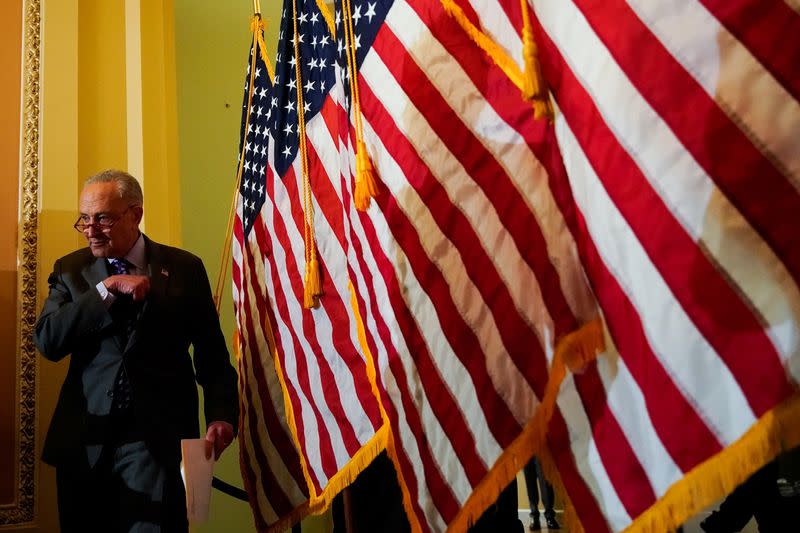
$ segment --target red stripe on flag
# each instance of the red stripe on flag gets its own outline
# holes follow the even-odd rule
[[[405,451],[400,438],[397,412],[388,393],[378,366],[379,352],[375,335],[379,338],[387,353],[387,361],[395,361],[400,359],[384,318],[378,306],[378,299],[374,289],[373,273],[366,264],[364,250],[351,220],[347,219],[349,240],[353,248],[356,265],[348,264],[360,311],[361,310],[366,340],[371,352],[377,387],[384,410],[394,434],[394,447],[397,460],[406,488],[411,496],[417,493],[418,481],[414,473],[412,464]],[[399,377],[393,373],[401,398],[405,398],[404,409],[409,410],[411,414],[405,419],[412,429],[412,435],[420,452],[422,466],[428,486],[436,487],[438,496],[444,499],[443,506],[452,512],[456,512],[459,506],[451,491],[442,478],[440,470],[433,462],[431,452],[427,444],[416,407],[407,401],[411,396],[406,385],[406,377],[401,365],[396,366],[400,366]],[[352,201],[351,188],[352,179],[348,161],[341,166],[342,201],[345,206],[350,206]],[[352,149],[349,129],[343,127],[333,131],[338,131],[338,142],[341,150],[349,146]],[[349,123],[346,110],[338,104],[336,108],[338,123],[344,125]],[[412,496],[410,502],[417,517],[425,516],[419,501]],[[374,231],[368,217],[362,213],[358,222],[370,226],[363,231]],[[359,285],[354,271],[356,267],[363,278],[363,286]],[[420,520],[420,524],[424,532],[431,531],[426,520]],[[374,320],[376,331],[369,327],[369,317]],[[365,292],[371,301],[368,307],[364,297]],[[381,272],[376,273],[381,278]]]
[[[364,287],[356,287],[357,298],[363,314],[365,333],[372,355],[378,388],[385,411],[394,434],[395,452],[405,484],[411,496],[411,503],[417,517],[426,516],[420,503],[413,495],[417,494],[418,482],[424,482],[437,501],[437,510],[443,510],[453,516],[460,508],[449,486],[442,477],[439,467],[435,463],[416,407],[410,399],[417,396],[411,394],[407,386],[407,378],[388,327],[378,306],[378,300],[374,287],[373,273],[367,265],[361,242],[350,221],[350,237],[358,269],[364,280]],[[411,436],[416,442],[425,476],[423,480],[417,480],[412,464],[405,451],[400,439],[398,414],[384,384],[378,366],[378,349],[374,335],[378,336],[387,353],[389,368],[395,380],[406,415],[406,422],[411,429]],[[358,213],[358,220],[369,242],[377,243],[375,231],[366,213]],[[342,180],[343,203],[349,206],[351,200],[349,167],[343,167]],[[375,273],[389,287],[396,286],[397,281],[390,267]],[[377,264],[389,265],[379,246],[370,246]],[[342,127],[339,132],[339,142],[346,147],[350,140]],[[338,107],[341,124],[347,123],[348,119],[344,108]],[[431,531],[427,520],[421,520],[420,524],[424,532]],[[377,332],[367,327],[370,314],[375,323]],[[371,304],[368,308],[363,297],[364,291],[369,295]],[[401,312],[406,312],[404,305],[400,303]],[[357,283],[356,276],[352,276],[353,284]]]
[[[292,438],[287,432],[282,422],[285,413],[276,411],[270,398],[269,387],[266,381],[266,372],[277,372],[272,363],[267,369],[262,363],[262,359],[259,357],[254,359],[254,372],[258,384],[260,397],[269,399],[269,409],[264,409],[266,424],[270,431],[270,439],[281,456],[286,459],[286,466],[294,480],[304,494],[308,496],[307,488],[298,453]],[[256,298],[256,305],[255,310],[260,325],[265,323],[267,317],[273,327],[273,335],[277,342],[275,320],[272,309],[267,300],[266,292],[261,292],[259,283],[251,281]],[[252,250],[247,249],[249,265],[255,260],[263,261],[263,252],[266,243],[262,240],[265,236],[260,232],[256,232],[256,255],[252,255]],[[272,361],[272,354],[262,354],[267,361]],[[263,225],[263,220],[259,214],[255,221]],[[282,397],[278,402],[282,404]],[[302,429],[301,423],[298,430]]]
[[[498,329],[507,335],[505,344],[520,369],[530,372],[530,362],[538,362],[536,357],[532,357],[530,350],[542,350],[538,339],[520,320],[510,299],[505,299],[502,306],[496,303],[503,296],[508,298],[507,290],[482,250],[476,244],[476,237],[461,213],[441,192],[440,186],[425,164],[420,161],[414,149],[375,96],[367,83],[361,86],[361,98],[365,115],[383,141],[385,148],[400,165],[406,177],[412,180],[411,186],[417,189],[433,216],[440,219],[440,228],[462,255],[468,257],[464,264],[472,280],[484,294],[493,294],[493,300],[487,302],[493,309]],[[494,387],[482,359],[487,356],[480,351],[480,343],[476,334],[461,315],[450,294],[448,284],[438,267],[428,256],[413,225],[396,201],[387,190],[382,190],[376,199],[396,240],[404,251],[419,283],[431,300],[439,316],[439,322],[454,351],[469,372],[479,396],[479,403],[503,422],[493,428],[493,435],[503,447],[508,446],[520,430],[511,412]],[[449,215],[452,220],[441,220]]]
[[[519,98],[508,98],[512,94],[516,94],[519,90],[502,70],[478,58],[473,46],[452,46],[448,50],[497,114],[524,138],[528,146],[548,173],[549,187],[569,229],[576,236],[575,205],[565,168],[556,139],[553,125],[545,120],[532,120],[530,104],[520,104]],[[437,3],[427,10],[417,9],[418,13],[434,36],[441,42],[448,42],[457,31],[449,17],[443,17],[436,6],[441,5]],[[513,0],[504,0],[504,9],[518,28],[522,27],[519,3]]]
[[[658,271],[689,317],[731,371],[756,415],[760,416],[794,392],[779,357],[757,318],[675,218],[603,120],[592,99],[571,72],[551,40],[543,32],[538,42],[544,50],[552,87],[565,118],[612,200],[628,223]],[[759,358],[741,356],[755,353],[760,354]]]
[[[256,475],[251,465],[252,460],[246,445],[240,443],[240,469],[245,489],[248,496],[248,502],[252,510],[256,529],[258,531],[263,531],[267,527],[257,495],[261,487],[260,480]],[[242,402],[241,417],[248,416],[248,411],[251,404],[247,404],[247,401],[252,401],[251,391],[247,388],[242,388]],[[244,424],[240,424],[240,434],[244,433]]]
[[[335,394],[327,394],[324,402],[338,422],[345,448],[350,456],[354,455],[361,447],[352,425],[343,407],[339,390],[335,388],[336,382],[325,352],[316,334],[315,315],[324,311],[331,323],[331,333],[335,354],[347,364],[364,368],[360,353],[354,345],[350,336],[350,314],[337,292],[323,257],[319,257],[319,262],[322,274],[323,294],[319,301],[321,308],[313,312],[303,309],[304,329],[307,341],[312,348],[320,373],[320,380],[324,386],[328,385],[335,390]],[[292,216],[296,229],[302,234],[305,222],[302,211],[296,207],[302,205],[292,168],[283,180],[292,210]],[[368,390],[361,390],[361,398],[370,403],[361,405],[365,408],[369,405],[374,405],[374,401],[370,402],[371,396],[364,395]],[[298,283],[295,293],[301,302],[304,288]],[[371,421],[380,420],[378,411],[373,409]],[[308,143],[309,162],[311,162],[312,144]],[[326,179],[316,179],[318,188]],[[352,376],[357,377],[353,372],[354,366],[348,366]],[[339,214],[343,206],[336,201]],[[314,191],[315,198],[319,199],[319,191]],[[316,173],[323,174],[324,170],[316,169]],[[326,218],[332,217],[330,208]],[[362,376],[361,384],[365,383],[365,376]],[[355,386],[357,391],[362,387]],[[331,208],[326,201],[325,206]]]
[[[285,251],[286,265],[277,265],[275,254],[272,254],[267,262],[270,266],[275,297],[274,303],[281,320],[287,325],[297,370],[298,383],[294,383],[285,372],[287,368],[286,363],[287,354],[280,348],[284,346],[279,327],[274,328],[274,333],[278,347],[278,353],[284,373],[284,382],[291,401],[298,440],[303,454],[306,458],[317,455],[309,452],[306,441],[302,414],[303,408],[296,386],[302,390],[307,398],[313,398],[309,384],[308,371],[305,353],[298,337],[298,325],[293,322],[286,301],[283,297],[284,291],[279,275],[279,270],[284,268],[289,278],[290,287],[287,294],[301,302],[303,297],[303,291],[298,268],[294,258],[283,221],[272,199],[274,195],[274,186],[271,172],[267,179],[267,195],[270,199],[265,209],[272,207],[273,213],[273,234]],[[319,440],[319,454],[323,470],[327,478],[333,477],[337,469],[330,436],[327,431],[316,403],[310,402],[313,417],[316,421]],[[313,322],[303,318],[302,331],[312,350],[319,349],[314,332]],[[320,481],[313,473],[313,469],[308,469],[318,495],[323,491]],[[266,234],[263,225],[254,225],[252,230],[260,234]],[[294,179],[287,176],[286,180]]]
[[[293,439],[281,421],[285,415],[285,411],[278,412],[273,408],[264,412],[269,415],[268,427],[276,427],[275,434],[270,437],[281,456],[288,459],[285,463],[290,473],[305,496],[309,495],[298,452]],[[259,285],[254,285],[254,289],[258,291],[257,308],[261,325],[267,317],[272,325],[273,338],[277,344],[276,350],[280,349],[276,318],[268,301],[266,288],[261,292]],[[260,214],[256,220],[261,225],[253,227],[258,230],[254,233],[256,240],[256,249],[260,254],[257,259],[263,262],[263,251],[267,245],[263,231],[258,231],[264,225]],[[267,371],[259,359],[255,361],[258,380],[262,390],[269,390],[265,380],[266,372],[275,372],[277,380],[277,370],[272,364]],[[299,432],[302,432],[302,421],[297,426]],[[272,354],[267,354],[266,359],[272,361]],[[283,397],[278,401],[283,404]]]
[[[346,256],[349,248],[349,244],[346,237],[345,204],[340,200],[332,180],[340,180],[340,174],[335,176],[329,176],[311,141],[307,145],[309,152],[309,172],[312,191],[333,233]],[[313,119],[313,128],[324,128],[330,137],[333,145],[338,147],[338,138],[334,137],[333,132],[337,132],[339,127],[337,116],[339,105],[329,96],[325,100],[318,116]],[[321,125],[316,121],[322,121]]]
[[[409,352],[415,363],[423,386],[432,408],[445,433],[453,436],[458,435],[463,447],[460,459],[471,483],[477,484],[487,471],[477,451],[477,447],[471,429],[458,405],[451,395],[451,388],[444,380],[415,321],[402,296],[405,289],[401,288],[397,279],[393,263],[380,252],[377,237],[367,231],[370,247],[386,282],[389,295],[397,320],[407,344]],[[453,335],[448,335],[455,352],[470,374],[479,396],[496,397],[496,392],[485,374],[485,367],[477,369],[477,363],[482,363],[482,354],[478,357],[477,341],[471,331],[467,332],[468,327],[464,325],[457,330],[460,335],[469,336],[473,343],[469,351],[454,341]],[[428,286],[424,290],[436,289],[436,293],[427,295],[433,300],[443,330],[456,330],[455,326],[445,327],[446,322],[462,321],[450,301],[444,301],[447,296],[440,289]],[[410,233],[397,225],[397,221],[393,220],[392,226],[404,234],[397,241],[406,251],[412,264],[421,260],[424,255],[417,245],[409,254],[410,241],[415,239],[417,233]],[[378,196],[378,203],[385,214],[388,209],[397,209],[387,193]],[[389,360],[392,367],[402,362],[396,357]],[[513,422],[512,414],[506,412],[507,417]],[[484,374],[482,381],[474,376]],[[470,342],[465,339],[461,344],[466,345]],[[483,400],[491,405],[492,400]],[[432,264],[427,267],[436,269]],[[467,353],[473,356],[468,358]]]
[[[380,412],[366,375],[366,363],[358,347],[353,344],[350,334],[350,322],[353,320],[349,302],[341,299],[326,267],[323,279],[323,297],[319,300],[334,321],[334,344],[336,351],[346,364],[354,381],[356,394],[375,430],[379,429],[382,424]],[[325,173],[324,168],[312,143],[309,143],[307,150],[311,171],[320,177],[315,182],[312,192],[322,207],[322,212],[331,227],[345,254],[349,247],[345,233],[344,220],[342,216],[344,205],[338,201],[338,196],[329,176],[322,178]],[[329,120],[335,113],[335,103],[328,99],[322,110]],[[347,264],[349,279],[354,280],[351,266]],[[324,199],[328,199],[327,205],[323,204]],[[346,255],[341,260],[346,263]],[[349,450],[355,454],[356,450]]]
[[[798,65],[800,65],[800,15],[784,0],[764,1],[742,0],[700,0],[713,15],[761,62],[795,99],[800,98],[800,76],[798,76]]]
[[[547,245],[537,220],[508,176],[507,171],[464,124],[464,120],[457,114],[393,33],[386,26],[378,35],[373,46],[408,95],[413,95],[414,104],[439,136],[496,208],[498,215],[514,241],[518,250],[538,280],[544,302],[555,325],[556,339],[577,329],[577,322],[561,290],[559,277],[546,252]],[[423,21],[441,43],[445,43],[453,58],[473,78],[508,79],[485,54],[475,52],[468,36],[449,17],[433,18],[426,3],[426,10],[416,6]],[[519,98],[510,99],[507,92],[502,97],[503,117],[514,116],[517,120],[509,123],[515,126],[533,122],[530,105]],[[429,7],[431,11],[439,9],[441,5],[437,4]],[[543,385],[539,384],[538,394],[543,392]],[[515,309],[512,302],[505,309]],[[407,171],[407,176],[419,176]],[[539,377],[541,369],[535,369]],[[530,352],[523,357],[530,358]]]
[[[414,360],[421,385],[435,415],[446,434],[452,436],[458,435],[463,446],[458,447],[459,459],[472,483],[476,483],[486,472],[478,455],[474,441],[460,410],[451,397],[447,386],[442,380],[432,361],[424,341],[405,305],[392,263],[384,256],[376,233],[367,215],[359,212],[359,217],[369,246],[380,271],[376,274],[381,276],[386,286],[391,304],[411,356]],[[416,403],[412,403],[411,398],[416,398],[419,393],[411,394],[407,386],[407,377],[401,360],[391,340],[391,334],[380,319],[378,323],[380,335],[388,352],[389,368],[394,375],[408,423],[418,447],[425,475],[425,483],[436,501],[437,508],[443,514],[453,517],[460,507],[434,461],[422,424]],[[416,493],[411,463],[403,465],[403,472],[412,495]],[[398,450],[402,450],[396,411],[392,410],[392,425]],[[373,302],[372,314],[376,320],[381,317],[372,285],[368,283],[367,287]],[[357,254],[365,279],[369,274],[369,270],[363,262],[362,255]],[[360,242],[354,238],[353,245],[359,247]],[[418,516],[425,516],[420,508]]]
[[[613,486],[628,514],[632,517],[638,516],[654,503],[656,498],[645,471],[611,410],[607,400],[606,392],[599,376],[596,363],[592,362],[582,374],[575,374],[575,383],[591,426],[595,444],[602,462]]]
[[[794,226],[785,222],[800,211],[800,194],[770,161],[756,148],[739,127],[723,112],[719,106],[671,55],[625,3],[618,0],[599,6],[585,0],[576,0],[576,4],[639,92],[670,127],[684,146],[712,179],[787,265],[795,280],[800,283],[800,240]],[[788,44],[774,37],[775,26],[763,26],[783,51]],[[674,94],[680,94],[683,105],[675,106]],[[790,54],[778,53],[770,57],[789,57]],[[797,62],[792,71],[793,75],[797,70]],[[640,57],[649,57],[648,61],[642,61]],[[703,128],[697,128],[702,121]]]
[[[577,468],[571,446],[572,444],[564,418],[559,408],[556,408],[549,424],[547,437],[548,447],[556,463],[562,482],[571,502],[574,507],[585,532],[602,533],[611,532],[603,513],[597,502]]]
[[[587,236],[580,244],[586,270],[607,318],[607,326],[621,357],[641,389],[651,419],[656,432],[670,455],[683,472],[687,472],[722,449],[722,445],[677,387],[654,354],[645,335],[638,313],[600,257],[594,244],[591,240],[582,215],[578,212],[578,220],[582,233]]]
[[[261,401],[262,413],[268,434],[272,436],[280,433],[280,425],[272,408],[272,404],[266,385],[263,381],[263,368],[260,363],[260,355],[254,332],[259,330],[254,328],[251,312],[257,316],[261,313],[257,310],[258,304],[251,308],[249,291],[245,291],[244,298],[245,308],[253,310],[245,313],[246,343],[244,348],[250,347],[251,359],[254,363],[254,373],[256,377],[259,397]],[[256,430],[259,422],[252,409],[248,409],[249,413],[249,426],[251,430],[250,438],[253,443],[253,453],[259,467],[262,488],[267,493],[269,501],[279,516],[290,513],[294,507],[287,496],[283,493],[273,475],[259,436]],[[251,284],[254,274],[252,264],[252,258],[248,257],[245,261],[248,265],[248,269],[245,275],[245,281]],[[248,396],[249,406],[253,405],[252,392]],[[282,455],[285,461],[288,456]],[[249,392],[249,386],[245,392]]]
[[[481,28],[482,26],[480,17],[471,4],[468,0],[452,0],[454,4],[461,8],[466,19],[473,25],[477,28]],[[414,6],[412,2],[409,2],[416,10],[417,6]]]
[[[260,485],[252,465],[255,458],[251,458],[248,446],[243,436],[248,433],[253,440],[251,411],[253,404],[253,393],[246,376],[249,366],[247,361],[249,352],[245,351],[245,342],[242,337],[240,341],[241,355],[239,359],[240,412],[239,428],[240,442],[240,469],[250,505],[253,512],[257,530],[261,531],[267,527],[257,495]],[[238,326],[242,336],[246,335],[245,326],[247,312],[243,297],[240,303],[241,311],[238,315]]]

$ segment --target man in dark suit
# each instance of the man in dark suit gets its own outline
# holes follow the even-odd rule
[[[218,456],[233,440],[238,418],[237,380],[218,321],[207,275],[200,259],[185,251],[153,242],[138,230],[143,212],[143,196],[138,182],[126,172],[108,170],[88,179],[80,197],[80,216],[74,227],[86,237],[89,246],[57,260],[49,280],[50,291],[35,328],[34,341],[43,355],[54,362],[70,355],[69,367],[43,448],[43,460],[56,467],[61,532],[78,531],[172,532],[188,530],[184,491],[179,471],[181,439],[199,437],[197,382],[203,387],[208,449]],[[194,366],[189,354],[190,343],[194,350]]]

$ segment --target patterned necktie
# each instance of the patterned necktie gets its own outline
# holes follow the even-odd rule
[[[112,412],[117,413],[125,411],[129,409],[131,405],[131,386],[123,363],[120,367],[114,385],[112,407]],[[109,258],[109,263],[111,267],[112,273],[116,275],[129,274],[129,263],[124,259]],[[134,325],[133,319],[130,315],[130,311],[122,315],[127,317],[124,321],[124,331],[123,344],[126,344]]]
[[[128,261],[124,259],[109,258],[108,260],[112,270],[112,273],[116,275],[129,274],[130,270]]]

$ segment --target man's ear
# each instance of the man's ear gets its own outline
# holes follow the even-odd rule
[[[137,225],[142,222],[141,221],[143,216],[143,207],[138,205],[131,207],[132,211],[133,211],[134,215]]]

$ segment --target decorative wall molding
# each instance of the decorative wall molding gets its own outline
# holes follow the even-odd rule
[[[37,298],[37,266],[38,232],[40,94],[41,10],[41,0],[25,0],[23,16],[23,60],[22,71],[23,81],[21,139],[22,143],[20,215],[19,223],[18,332],[18,385],[19,403],[17,427],[19,432],[18,451],[19,463],[17,485],[17,498],[13,505],[0,507],[0,526],[25,523],[34,521],[36,465],[36,349],[32,341],[32,334],[36,318]]]

